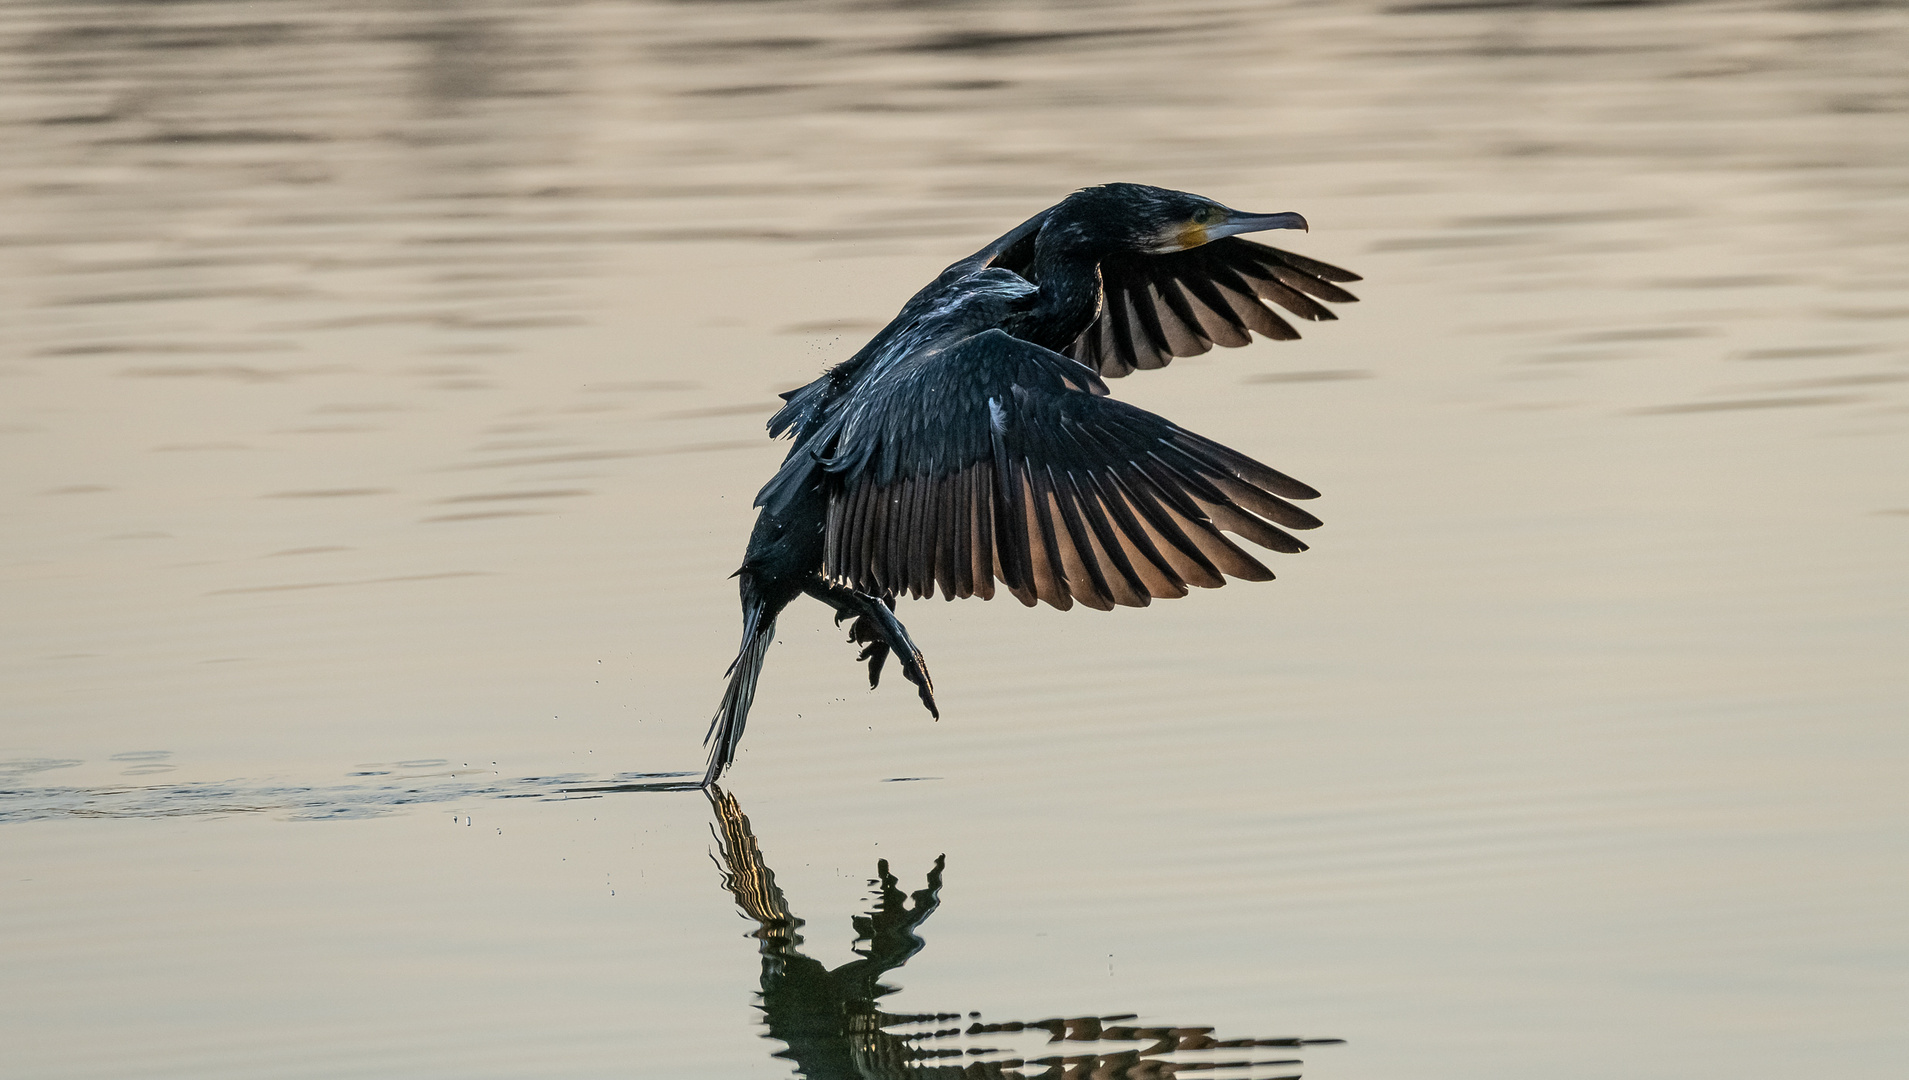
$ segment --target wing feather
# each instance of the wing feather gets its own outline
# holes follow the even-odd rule
[[[1295,315],[1314,321],[1336,320],[1336,315],[1299,291],[1288,287],[1268,272],[1262,272],[1256,275],[1249,274],[1248,279],[1255,295],[1263,300],[1271,301]],[[1287,340],[1299,338],[1299,332],[1281,318],[1280,322],[1291,335]]]
[[[1186,585],[1158,549],[1134,515],[1115,475],[1110,474],[1094,478],[1101,495],[1102,504],[1109,514],[1123,553],[1149,598],[1178,598],[1187,594]]]
[[[1319,521],[1287,500],[1313,497],[1312,489],[1246,456],[1102,394],[1095,377],[1071,360],[993,329],[923,351],[859,391],[869,398],[842,409],[823,443],[828,510],[824,530],[824,573],[869,594],[991,598],[997,581],[1029,607],[1043,601],[1064,611],[1076,603],[1104,610],[1185,595],[1189,586],[1218,587],[1229,577],[1265,581],[1272,573],[1229,536],[1281,553],[1305,549],[1286,529],[1313,528]],[[1201,306],[1207,320],[1230,316],[1233,330],[1252,327],[1218,283],[1182,294],[1182,303]]]
[[[1209,476],[1208,481],[1237,506],[1274,522],[1294,528],[1305,529],[1318,527],[1321,523],[1315,516],[1283,499],[1230,476]]]
[[[1261,263],[1268,272],[1281,283],[1299,292],[1334,302],[1351,302],[1357,299],[1354,295],[1336,286],[1289,265]],[[1311,317],[1317,319],[1328,319],[1337,318],[1327,309],[1314,305],[1319,313]],[[1304,313],[1296,309],[1288,309],[1298,314]]]
[[[957,492],[959,488],[958,476],[934,487],[935,511],[935,524],[930,538],[936,545],[934,572],[934,583],[945,597],[952,599],[959,592],[958,571],[959,546],[966,533],[965,523],[960,520],[957,511]]]
[[[1102,373],[1113,372],[1123,375],[1135,370],[1130,342],[1111,318],[1097,321],[1101,331],[1099,354],[1099,362],[1087,365]],[[1081,336],[1080,341],[1091,342],[1096,340],[1092,327]]]
[[[1111,321],[1112,346],[1122,365],[1130,370],[1146,363],[1145,352],[1136,352],[1136,344],[1158,332],[1139,322],[1139,308],[1126,293],[1116,293],[1106,298],[1102,311]]]
[[[1025,463],[1016,461],[1014,468],[1020,479],[1018,490],[1025,505],[1024,520],[1032,525],[1027,530],[1030,549],[1030,574],[1033,598],[1022,601],[1032,607],[1036,600],[1044,600],[1061,611],[1072,608],[1072,599],[1065,586],[1065,572],[1060,563],[1055,543],[1053,524],[1047,512],[1046,492],[1025,471]]]
[[[1233,347],[1249,344],[1253,333],[1281,341],[1299,337],[1292,325],[1266,305],[1273,304],[1304,320],[1321,321],[1337,318],[1321,301],[1350,304],[1358,297],[1334,283],[1360,280],[1357,273],[1235,236],[1183,251],[1157,255],[1119,254],[1101,262],[1103,301],[1100,315],[1066,351],[1111,379],[1133,370],[1163,367],[1177,356],[1199,355],[1217,345]],[[1009,266],[1012,258],[997,258],[994,265]]]
[[[991,479],[986,462],[973,466],[969,471],[969,495],[973,509],[973,522],[971,526],[971,569],[972,595],[988,600],[994,597],[994,583],[1000,575],[994,541],[994,522]]]
[[[942,534],[935,510],[940,496],[940,485],[933,484],[927,476],[920,476],[913,483],[916,509],[910,545],[916,553],[910,583],[911,596],[916,599],[934,594],[936,588],[935,567]]]
[[[994,535],[996,575],[1024,605],[1034,606],[1038,598],[1032,590],[1036,539],[1031,533],[1024,503],[1023,485],[1018,462],[1009,458],[1004,441],[997,432],[992,440],[994,464]],[[997,400],[990,398],[990,407]]]
[[[1277,340],[1289,340],[1299,336],[1292,327],[1262,304],[1250,281],[1229,265],[1215,265],[1210,282],[1220,294],[1242,326],[1269,338]]]
[[[1211,350],[1212,344],[1199,329],[1199,320],[1177,280],[1169,278],[1151,281],[1145,292],[1156,300],[1149,313],[1157,317],[1160,325],[1166,332],[1163,342],[1167,348],[1164,353],[1156,349],[1153,363],[1138,363],[1143,368],[1164,366],[1172,357],[1198,355]],[[1130,304],[1137,303],[1136,290],[1122,292]]]
[[[867,576],[862,541],[865,530],[865,504],[873,493],[873,487],[865,486],[848,491],[846,499],[832,502],[828,516],[829,526],[839,538],[839,550],[832,555],[825,550],[825,565],[837,567],[839,575],[860,589]]]
[[[1186,584],[1160,552],[1136,517],[1124,491],[1126,474],[1133,470],[1128,449],[1116,444],[1109,433],[1086,427],[1075,427],[1076,436],[1091,447],[1089,457],[1112,464],[1103,470],[1090,473],[1131,567],[1144,585],[1149,596],[1157,598],[1175,598],[1186,595]]]
[[[1238,347],[1250,344],[1251,336],[1245,323],[1234,313],[1231,305],[1211,279],[1204,277],[1187,277],[1180,281],[1181,287],[1193,297],[1195,314],[1206,337],[1218,346]]]
[[[1093,481],[1092,463],[1096,457],[1090,437],[1078,423],[1064,423],[1050,434],[1069,464],[1061,467],[1050,466],[1069,513],[1069,526],[1088,572],[1093,577],[1099,597],[1115,605],[1144,606],[1149,599],[1127,560],[1108,520]]]
[[[1255,516],[1233,506],[1201,499],[1196,500],[1216,528],[1238,535],[1264,548],[1284,553],[1297,553],[1307,549],[1307,545],[1280,529]]]
[[[889,508],[893,500],[892,489],[878,486],[870,491],[865,511],[867,521],[863,557],[866,568],[866,583],[862,591],[884,596],[888,591],[883,571],[890,564],[888,517]]]
[[[1050,465],[1046,469],[1053,503],[1059,513],[1064,530],[1059,537],[1070,593],[1082,603],[1099,610],[1111,610],[1114,605],[1114,590],[1108,582],[1097,557],[1072,486],[1064,471]]]
[[[909,478],[898,484],[899,494],[898,503],[902,512],[902,525],[896,531],[897,565],[902,569],[902,579],[895,584],[898,593],[905,587],[914,598],[919,598],[924,542],[932,543],[932,535],[924,530],[922,498],[929,486]]]
[[[1081,518],[1089,529],[1089,545],[1097,564],[1101,567],[1109,598],[1117,605],[1143,607],[1150,603],[1151,597],[1145,583],[1129,558],[1117,532],[1108,519],[1105,506],[1094,487],[1091,473],[1076,477],[1071,471],[1067,479],[1077,498]]]
[[[1188,518],[1171,505],[1172,497],[1159,489],[1153,478],[1144,468],[1134,467],[1121,476],[1129,506],[1133,509],[1148,537],[1165,558],[1177,577],[1187,584],[1210,588],[1222,586],[1224,578],[1179,524]]]

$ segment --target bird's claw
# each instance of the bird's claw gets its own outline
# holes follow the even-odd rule
[[[886,661],[891,653],[899,656],[904,677],[916,686],[923,704],[936,719],[940,718],[933,692],[932,682],[925,665],[925,660],[917,650],[910,648],[898,648],[885,638],[881,627],[866,614],[856,618],[850,628],[849,641],[866,645],[856,659],[869,663],[870,689],[876,689]]]
[[[875,642],[865,647],[857,657],[858,661],[866,661],[869,666],[869,682],[871,690],[876,689],[886,660],[891,650],[885,642]]]
[[[934,696],[932,682],[925,665],[925,659],[918,651],[912,650],[896,650],[900,658],[903,676],[916,686],[922,703],[936,720],[940,719],[938,709]]]
[[[871,690],[877,688],[882,670],[891,649],[888,643],[881,637],[879,628],[867,615],[857,616],[850,628],[849,641],[867,646],[858,655],[857,660],[867,662],[869,666],[869,682]]]
[[[904,677],[917,686],[922,703],[937,720],[939,714],[925,660],[893,613],[894,599],[861,594],[818,576],[803,587],[805,591],[835,608],[837,626],[852,613],[855,617],[849,628],[849,642],[865,645],[857,660],[868,663],[871,690],[876,688],[886,660],[891,653],[899,657]]]

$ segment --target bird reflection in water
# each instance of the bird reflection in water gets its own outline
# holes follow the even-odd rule
[[[979,1013],[888,1013],[876,1003],[898,989],[880,982],[924,948],[918,929],[938,907],[945,856],[937,857],[922,889],[905,895],[885,859],[878,861],[874,910],[852,918],[857,959],[831,969],[801,952],[803,920],[794,915],[734,797],[713,785],[705,789],[713,806],[722,880],[745,915],[757,923],[761,960],[761,1005],[769,1037],[787,1045],[775,1055],[792,1061],[798,1075],[816,1080],[950,1080],[961,1078],[1016,1080],[1146,1080],[1219,1070],[1249,1080],[1298,1077],[1299,1059],[1257,1059],[1251,1050],[1341,1042],[1335,1039],[1214,1039],[1210,1027],[1146,1027],[1125,1025],[1133,1014],[983,1023]],[[1039,1038],[1045,1052],[1029,1055],[1002,1044]]]

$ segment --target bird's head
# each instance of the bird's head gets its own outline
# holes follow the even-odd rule
[[[1202,196],[1175,190],[1130,183],[1113,183],[1076,191],[1058,207],[1050,222],[1084,245],[1145,254],[1165,254],[1193,248],[1227,236],[1276,229],[1308,229],[1305,219],[1297,213],[1251,214],[1238,211]]]

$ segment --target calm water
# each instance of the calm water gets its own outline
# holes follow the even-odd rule
[[[1909,467],[1909,11],[1897,4],[1164,4],[15,2],[0,9],[0,582],[0,1071],[11,1077],[484,1077],[957,1075],[1162,1075],[1220,1063],[1237,1077],[1395,1078],[1901,1076],[1909,1062]],[[645,790],[695,768],[738,628],[733,581],[756,490],[781,453],[760,431],[778,392],[845,357],[933,272],[1074,187],[1114,179],[1157,182],[1314,223],[1284,245],[1366,275],[1342,321],[1126,378],[1114,390],[1320,487],[1313,551],[1277,562],[1280,578],[1115,614],[924,601],[902,612],[933,665],[945,719],[931,723],[899,676],[874,694],[819,603],[789,609],[740,758],[720,797]]]

